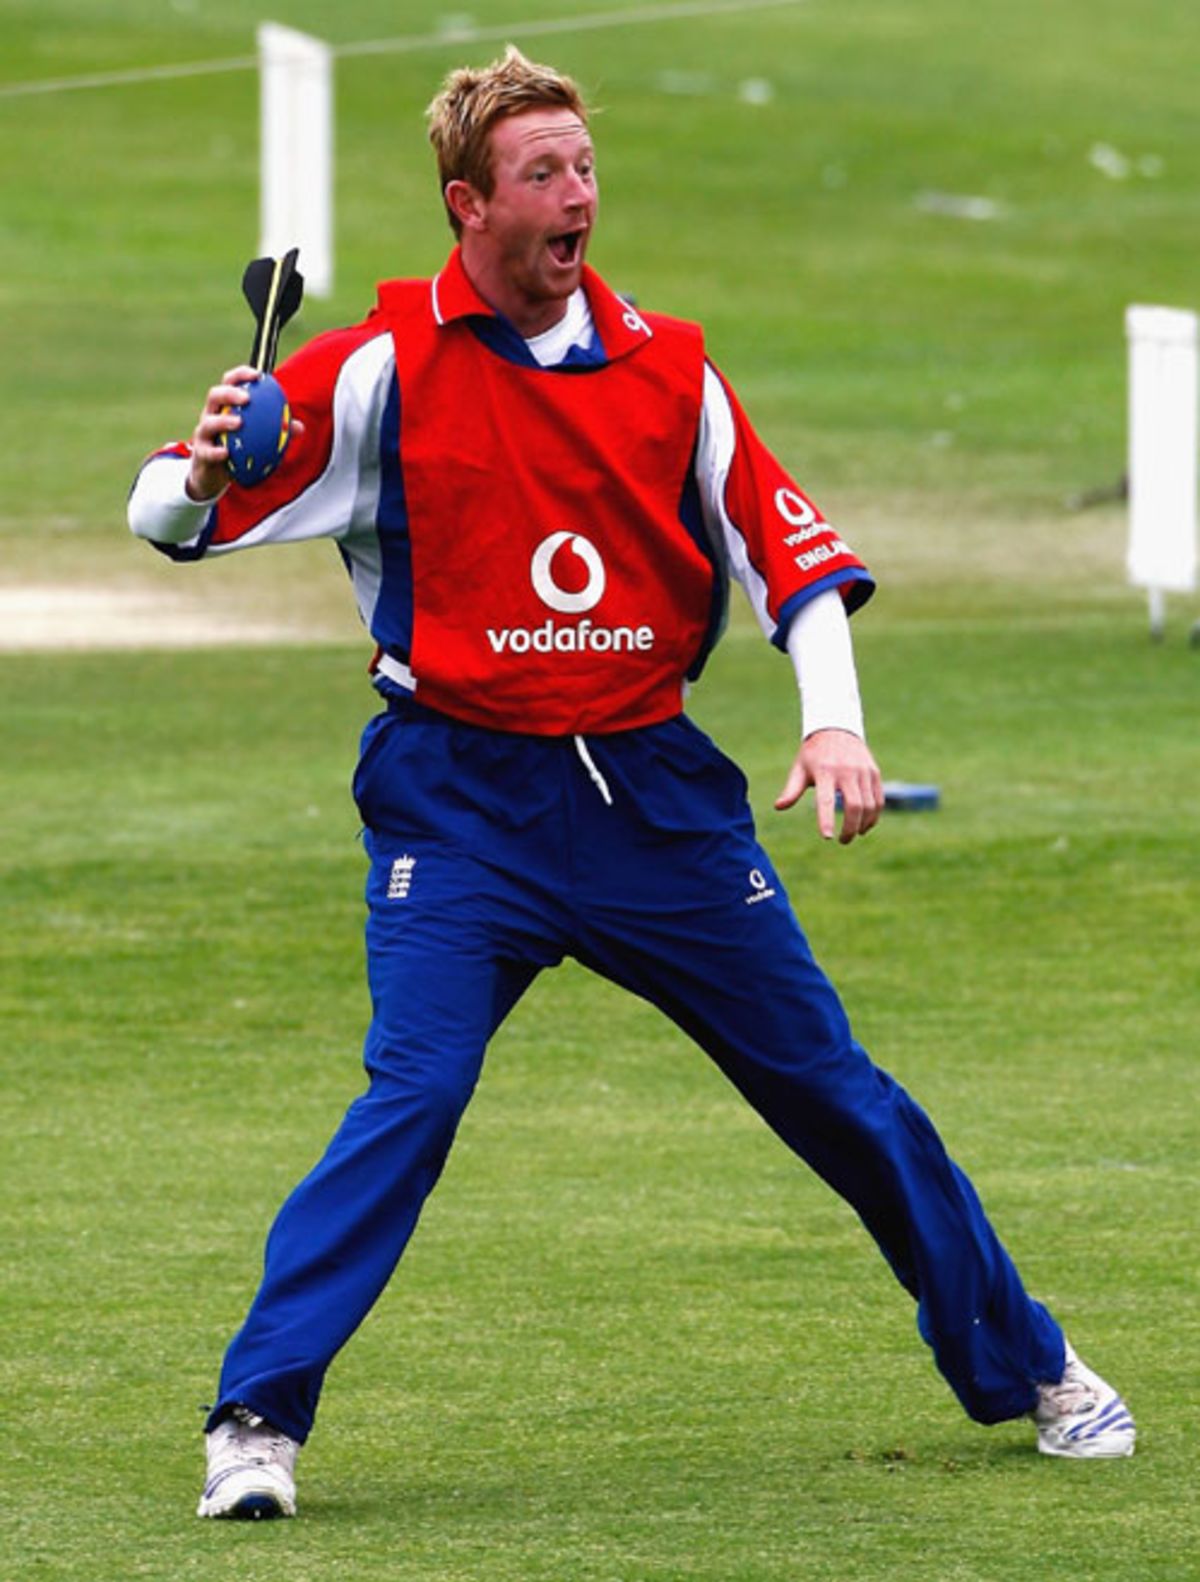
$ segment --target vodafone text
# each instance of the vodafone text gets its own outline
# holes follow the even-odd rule
[[[655,632],[649,625],[608,627],[595,625],[587,617],[572,625],[560,625],[549,618],[538,627],[487,628],[487,636],[493,652],[519,654],[531,651],[538,653],[564,653],[587,652],[598,653],[647,652],[654,647]]]

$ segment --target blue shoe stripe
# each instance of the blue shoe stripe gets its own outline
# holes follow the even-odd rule
[[[1096,1416],[1068,1431],[1067,1438],[1073,1441],[1091,1439],[1110,1431],[1129,1429],[1135,1428],[1132,1417],[1122,1398],[1114,1394],[1103,1406]]]
[[[217,1473],[207,1482],[204,1492],[205,1498],[211,1498],[216,1492],[228,1479],[242,1475],[248,1470],[247,1465],[241,1464],[228,1466]]]

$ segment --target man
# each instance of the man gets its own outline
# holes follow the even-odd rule
[[[879,773],[865,742],[846,617],[873,589],[867,571],[758,439],[693,326],[634,309],[584,264],[599,202],[587,113],[573,82],[510,51],[486,69],[453,72],[429,112],[444,201],[458,244],[434,281],[389,281],[364,324],[316,338],[278,371],[298,422],[293,445],[275,475],[253,492],[229,486],[224,447],[254,372],[238,367],[210,391],[191,440],[152,457],[131,494],[131,528],[180,560],[261,543],[329,536],[338,541],[377,651],[373,674],[386,708],[368,724],[354,784],[369,856],[368,974],[374,1012],[363,1056],[370,1079],[319,1163],[283,1206],[268,1241],[263,1285],[228,1352],[207,1430],[208,1466],[201,1516],[292,1515],[295,1454],[309,1433],[326,1369],[386,1285],[441,1169],[492,1033],[541,969],[571,955],[659,1006],[704,1047],[779,1136],[853,1205],[918,1307],[919,1329],[967,1412],[985,1424],[1030,1413],[1045,1453],[1105,1458],[1132,1452],[1135,1426],[1120,1397],[1074,1357],[1052,1315],[1029,1298],[970,1186],[918,1105],[855,1044],[835,993],[814,962],[747,810],[744,778],[682,714],[683,697],[720,632],[730,574],[743,586],[768,636],[793,657],[803,698],[804,736],[776,805],[787,809],[812,787],[820,833],[849,842],[873,828],[883,804]]]

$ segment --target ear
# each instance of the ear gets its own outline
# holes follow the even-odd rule
[[[485,200],[476,188],[464,180],[455,179],[448,182],[444,189],[444,200],[448,209],[466,230],[483,230],[485,223]]]

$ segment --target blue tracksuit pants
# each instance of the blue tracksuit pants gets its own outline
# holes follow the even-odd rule
[[[309,1433],[326,1369],[383,1291],[438,1178],[492,1034],[540,970],[569,955],[660,1007],[707,1052],[783,1141],[852,1205],[918,1307],[919,1329],[967,1413],[988,1424],[1031,1410],[1037,1381],[1059,1378],[1064,1365],[1063,1335],[1048,1311],[1029,1297],[964,1173],[952,1162],[924,1111],[854,1042],[839,999],[814,961],[769,859],[757,841],[740,772],[683,716],[651,728],[590,738],[584,743],[484,731],[401,701],[368,724],[355,783],[369,855],[367,946],[373,1015],[363,1054],[370,1085],[351,1106],[324,1156],[284,1203],[267,1241],[263,1281],[244,1325],[228,1349],[210,1427],[236,1402],[244,1403],[301,1442]]]

